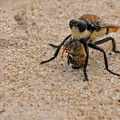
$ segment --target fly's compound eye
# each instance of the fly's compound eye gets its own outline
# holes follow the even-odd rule
[[[77,20],[73,19],[71,21],[70,19],[69,26],[71,30],[72,28],[76,22],[76,21]]]
[[[81,20],[78,24],[78,27],[80,32],[84,32],[87,28],[87,25],[85,21]]]

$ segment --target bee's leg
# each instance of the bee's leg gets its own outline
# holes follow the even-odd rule
[[[105,51],[101,48],[93,44],[88,44],[88,46],[94,49],[101,51],[103,53],[104,57],[105,66],[107,71],[114,75],[120,76],[120,74],[116,73],[112,71],[108,68],[108,62],[107,57]]]
[[[54,56],[47,60],[39,62],[41,63],[39,64],[43,64],[49,62],[53,60],[57,57],[60,50],[60,49],[65,42],[71,35],[71,34],[67,36],[61,43],[58,47],[54,54]]]
[[[84,81],[88,81],[88,76],[86,70],[88,63],[89,53],[88,44],[83,41],[81,43],[83,44],[86,54],[86,60],[85,61],[83,70],[85,77]]]
[[[116,50],[116,43],[114,38],[110,37],[107,37],[103,39],[95,42],[94,44],[99,45],[97,44],[101,44],[107,42],[111,40],[112,42],[112,51],[116,53],[120,53],[120,51]]]

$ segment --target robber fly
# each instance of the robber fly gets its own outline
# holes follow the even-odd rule
[[[43,64],[51,61],[56,58],[60,50],[60,49],[65,43],[68,39],[69,38],[73,39],[71,40],[76,40],[83,44],[85,50],[86,56],[85,63],[84,61],[84,66],[83,70],[85,78],[84,81],[88,81],[88,76],[86,70],[88,62],[89,55],[89,51],[88,47],[95,49],[103,53],[104,57],[105,67],[107,71],[114,75],[120,76],[120,74],[116,73],[112,71],[108,68],[108,62],[106,54],[104,50],[98,46],[97,45],[107,42],[111,40],[112,42],[112,51],[116,53],[120,53],[120,51],[117,51],[116,48],[116,43],[113,37],[107,37],[101,40],[97,40],[97,38],[101,36],[106,35],[111,32],[117,32],[119,30],[120,26],[110,24],[106,24],[102,23],[102,22],[101,18],[95,15],[91,14],[86,14],[77,19],[74,19],[70,20],[69,25],[69,26],[71,30],[71,34],[66,37],[60,44],[61,45],[58,45],[53,57],[45,61],[42,61],[41,64]]]

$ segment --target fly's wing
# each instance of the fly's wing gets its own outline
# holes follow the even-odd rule
[[[118,32],[118,31],[120,27],[119,25],[110,24],[106,23],[105,23],[101,25],[101,28],[108,28],[108,32]]]
[[[78,19],[86,21],[88,20],[93,23],[95,23],[97,21],[101,20],[100,17],[96,16],[98,15],[90,14],[86,14],[82,16]]]

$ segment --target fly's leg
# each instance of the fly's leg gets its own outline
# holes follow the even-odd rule
[[[89,52],[88,45],[85,41],[84,43],[84,40],[80,42],[83,44],[86,54],[86,60],[85,61],[83,70],[85,78],[84,81],[89,81],[88,78],[87,72],[86,69],[88,64]]]
[[[103,39],[95,42],[94,44],[97,45],[107,42],[111,40],[112,42],[112,51],[116,53],[120,53],[120,51],[116,50],[116,43],[114,38],[110,37],[107,37]]]
[[[88,44],[88,46],[94,49],[98,50],[103,53],[104,57],[105,66],[107,71],[114,75],[120,76],[120,74],[116,73],[112,71],[108,68],[108,62],[107,57],[105,51],[101,48],[93,44]]]
[[[57,57],[60,50],[60,49],[65,42],[71,35],[71,34],[67,36],[61,43],[57,48],[57,49],[54,54],[54,56],[47,60],[39,62],[41,63],[39,64],[43,64],[49,62],[53,60]]]

